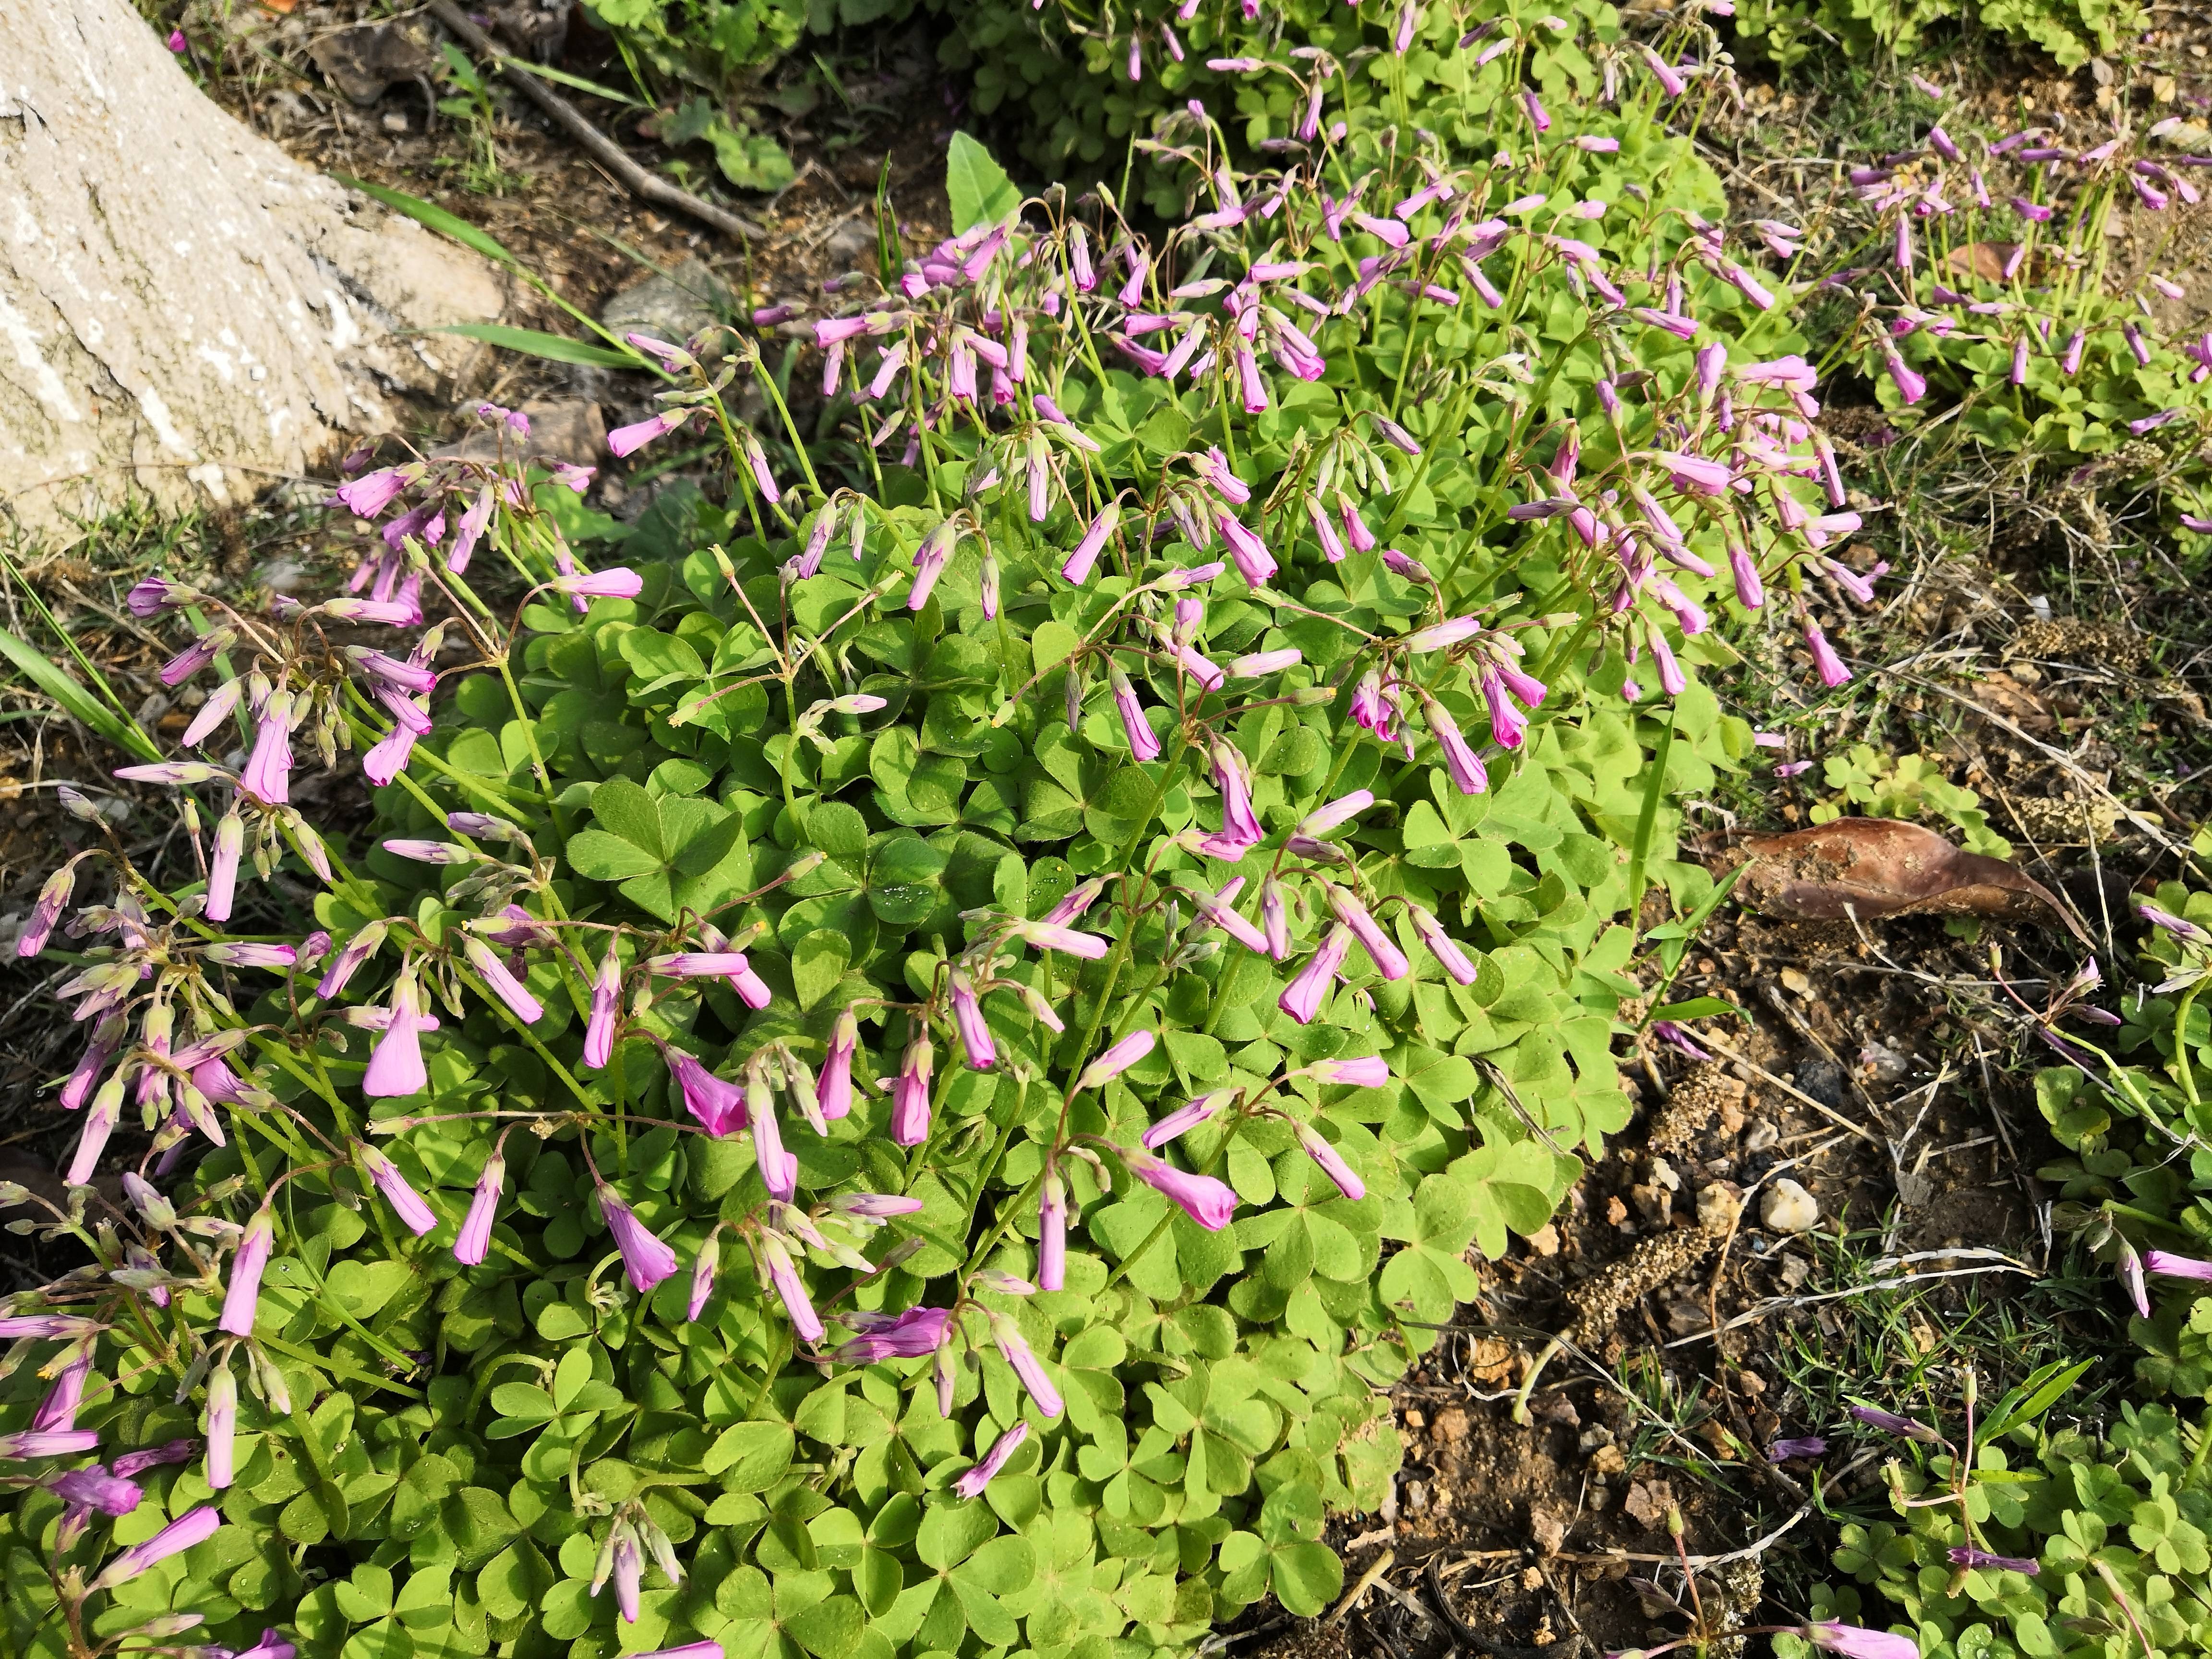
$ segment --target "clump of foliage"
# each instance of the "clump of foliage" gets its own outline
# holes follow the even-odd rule
[[[2153,321],[2154,303],[2186,298],[2185,285],[2159,269],[2157,254],[2123,287],[2111,281],[2113,234],[2124,223],[2156,249],[2167,245],[2172,214],[2198,203],[2212,158],[2187,149],[2192,130],[2177,117],[2136,130],[2124,113],[2112,129],[2072,135],[2039,128],[1997,134],[1947,131],[1939,100],[1922,146],[1850,169],[1820,254],[1827,270],[1809,326],[1859,363],[1891,418],[1887,439],[1916,439],[1950,424],[1988,451],[2025,454],[2068,477],[2130,477],[2148,486],[2166,532],[2193,559],[2212,550],[2212,481],[2200,440],[2212,420],[2212,337],[2170,336]]]
[[[1823,763],[1823,776],[1827,787],[1840,793],[1834,799],[1816,803],[1807,814],[1813,823],[1826,823],[1841,817],[1847,806],[1857,806],[1870,817],[1909,819],[1933,815],[1960,830],[1963,845],[1971,852],[2002,858],[2011,854],[2012,843],[1989,827],[1986,811],[1975,792],[1948,781],[1942,757],[1925,754],[1893,755],[1861,743],[1843,754],[1831,756]]]
[[[2127,1405],[2102,1433],[2043,1420],[2087,1363],[2039,1371],[2007,1397],[1981,1427],[1973,1421],[1971,1372],[1966,1377],[1966,1434],[1956,1444],[1925,1423],[1863,1409],[1856,1414],[1903,1437],[1911,1455],[1886,1463],[1884,1479],[1897,1520],[1846,1523],[1833,1561],[1858,1584],[1815,1591],[1814,1621],[1858,1619],[1872,1596],[1899,1613],[1916,1636],[1905,1641],[1926,1659],[1961,1659],[1970,1655],[2051,1656],[2182,1650],[2204,1641],[2209,1614],[2200,1588],[2212,1562],[2206,1541],[2212,1518],[2204,1448],[2212,1443],[2212,1420],[2190,1425],[2165,1407]],[[1787,1659],[1805,1654],[1805,1642],[1783,1634],[1775,1647]]]
[[[955,238],[808,321],[848,452],[802,444],[751,334],[623,347],[665,380],[662,413],[613,435],[621,453],[703,425],[728,447],[729,499],[675,495],[628,531],[574,507],[584,479],[449,458],[368,472],[339,495],[375,532],[349,594],[255,607],[150,580],[132,609],[188,638],[166,678],[209,689],[176,758],[125,773],[176,790],[187,878],[165,881],[101,830],[46,888],[25,945],[64,952],[89,1048],[61,1095],[85,1127],[46,1233],[82,1248],[87,1265],[10,1307],[0,1560],[11,1650],[83,1659],[124,1639],[248,1644],[272,1620],[305,1652],[798,1651],[826,1659],[995,1648],[1180,1647],[1261,1595],[1310,1613],[1339,1588],[1324,1517],[1378,1502],[1399,1452],[1380,1396],[1474,1287],[1465,1254],[1534,1230],[1628,1115],[1612,1049],[1648,884],[1692,914],[1712,884],[1673,855],[1679,800],[1750,754],[1751,734],[1693,675],[1735,659],[1710,617],[1790,630],[1830,686],[1849,677],[1805,597],[1806,561],[1857,523],[1809,420],[1816,382],[1759,255],[1704,215],[1714,180],[1657,119],[1680,80],[1665,64],[1577,133],[1529,88],[1472,157],[1437,135],[1379,126],[1239,168],[1211,120],[1170,135],[1197,204],[1158,243],[1133,234],[1107,192],[1024,203],[971,147],[954,169]],[[294,765],[352,748],[374,787],[368,832],[341,845],[293,805]],[[118,1201],[91,1184],[126,1110],[145,1127]],[[775,417],[757,430],[732,412],[744,374]]]
[[[2150,926],[2142,940],[2138,985],[2108,1013],[2088,1000],[2100,981],[2094,963],[2062,996],[2077,1024],[2045,1038],[2069,1063],[2037,1074],[2037,1098],[2054,1137],[2069,1154],[2044,1169],[2044,1177],[2061,1184],[2054,1222],[2114,1268],[2136,1307],[2130,1334],[2146,1352],[2137,1363],[2138,1379],[2152,1392],[2212,1399],[2212,1298],[2201,1288],[2212,1269],[2201,1257],[2212,1252],[2212,1166],[2197,1143],[2212,1127],[2212,1026],[2200,999],[2212,962],[2212,895],[2195,883],[2168,881],[2139,908]],[[2212,832],[2200,831],[2189,849],[2195,860],[2212,856]]]
[[[1935,54],[1930,32],[1968,19],[1991,35],[2035,47],[2069,70],[2080,68],[2094,56],[2118,52],[2147,25],[2147,11],[2131,0],[1738,0],[1735,13],[1736,35],[1783,67],[1795,66],[1817,52],[1838,51],[1858,58],[1890,55],[1906,59]]]

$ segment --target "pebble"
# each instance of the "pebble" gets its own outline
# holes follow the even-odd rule
[[[1735,1220],[1741,1207],[1741,1200],[1738,1194],[1723,1183],[1715,1182],[1702,1188],[1696,1196],[1698,1223],[1707,1232],[1724,1232]]]
[[[1809,979],[1803,972],[1793,968],[1781,969],[1778,977],[1784,988],[1802,998],[1811,995],[1812,987]]]
[[[1777,1179],[1765,1194],[1761,1210],[1762,1223],[1771,1231],[1793,1234],[1804,1232],[1813,1227],[1820,1217],[1818,1201],[1802,1185],[1788,1176]]]

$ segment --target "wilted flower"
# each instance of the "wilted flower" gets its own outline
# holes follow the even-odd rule
[[[1956,1565],[1968,1568],[2017,1571],[2030,1576],[2039,1575],[2039,1563],[2033,1558],[2008,1558],[1970,1547],[1953,1547],[1948,1550],[1948,1558]]]
[[[964,1500],[978,1497],[1028,1437],[1027,1421],[1019,1421],[999,1437],[983,1460],[953,1482],[955,1492]]]
[[[1770,1462],[1778,1463],[1797,1458],[1818,1457],[1825,1453],[1826,1445],[1826,1440],[1818,1437],[1777,1440],[1766,1450]]]

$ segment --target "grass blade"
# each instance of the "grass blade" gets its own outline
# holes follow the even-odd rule
[[[1646,881],[1647,863],[1655,833],[1658,810],[1664,792],[1667,767],[1674,735],[1674,714],[1671,706],[1668,721],[1661,732],[1652,760],[1633,841],[1629,872],[1628,922],[1632,930],[1637,927]]]
[[[619,368],[638,368],[646,365],[635,351],[610,348],[531,329],[494,324],[459,324],[430,331],[475,339],[507,350],[564,363]]]
[[[362,192],[389,208],[499,263],[520,269],[520,262],[496,240],[479,228],[434,204],[389,187],[335,174],[342,184]]]
[[[162,759],[161,750],[135,721],[118,714],[28,642],[4,629],[0,629],[0,652],[36,689],[51,697],[76,720],[109,742],[149,762]]]

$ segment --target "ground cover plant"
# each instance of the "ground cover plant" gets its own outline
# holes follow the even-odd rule
[[[55,1231],[100,1263],[8,1315],[27,1457],[9,1538],[9,1617],[25,1651],[82,1652],[149,1629],[245,1644],[273,1616],[307,1649],[638,1650],[706,1638],[818,1654],[1185,1641],[1261,1594],[1313,1612],[1340,1582],[1322,1517],[1378,1502],[1397,1449],[1373,1389],[1425,1350],[1470,1282],[1461,1252],[1534,1229],[1627,1115],[1610,1048],[1644,889],[1694,909],[1711,878],[1672,858],[1676,794],[1754,751],[1689,669],[1729,657],[1706,625],[1723,603],[1792,615],[1802,560],[1849,524],[1826,514],[1808,368],[1760,277],[1688,202],[1715,203],[1710,175],[1650,127],[1556,146],[1528,103],[1525,150],[1473,161],[1370,141],[1255,174],[1226,167],[1210,125],[1183,141],[1212,205],[1158,246],[1127,232],[1106,195],[1023,204],[983,156],[955,155],[957,235],[878,294],[845,295],[811,322],[825,388],[854,397],[866,471],[831,489],[787,422],[745,427],[722,393],[757,364],[751,338],[629,343],[668,377],[664,413],[614,435],[629,451],[703,422],[727,442],[738,493],[615,546],[562,493],[476,461],[378,469],[340,493],[376,529],[350,594],[250,614],[156,578],[131,603],[185,642],[167,677],[212,685],[179,758],[125,774],[173,787],[205,878],[163,891],[97,840],[52,879],[26,943],[82,955],[67,991],[91,1044],[65,1092],[86,1123]],[[292,764],[352,748],[377,792],[372,832],[337,846],[289,805]],[[118,1202],[85,1185],[125,1109],[157,1130]],[[264,908],[246,871],[313,885],[312,933]],[[1322,167],[1364,174],[1350,203],[1321,198]],[[1808,623],[1808,672],[1845,672]]]
[[[1311,1614],[1343,1588],[1327,1518],[1381,1503],[1400,1450],[1381,1396],[1473,1289],[1465,1255],[1534,1232],[1629,1118],[1614,1045],[1640,1024],[1721,1012],[1702,1003],[1630,1009],[1645,897],[1676,919],[1648,939],[1671,977],[1717,890],[1677,850],[1681,805],[1762,750],[1698,674],[1783,644],[1813,706],[1850,676],[1826,629],[1878,576],[1830,556],[1859,523],[1816,417],[1821,355],[1885,368],[1899,337],[1971,417],[1983,364],[1911,307],[2018,305],[1905,289],[1836,327],[1802,226],[1741,223],[1675,120],[1728,88],[1700,25],[1635,46],[1608,12],[1492,27],[1437,12],[1393,15],[1389,51],[1224,62],[1238,119],[1182,107],[1147,129],[1147,196],[1170,228],[1140,235],[1112,188],[1024,198],[977,145],[955,145],[951,240],[741,330],[620,345],[662,377],[661,413],[613,434],[622,454],[713,435],[731,465],[726,500],[676,491],[635,527],[581,509],[581,477],[477,459],[359,469],[340,491],[368,550],[348,594],[250,608],[156,578],[130,597],[181,649],[163,678],[208,692],[178,751],[125,774],[171,789],[198,879],[153,880],[78,795],[84,850],[50,881],[24,943],[73,958],[65,995],[88,1046],[61,1095],[84,1129],[46,1232],[89,1264],[7,1310],[9,1640],[39,1655],[205,1644],[321,1653],[896,1653],[1182,1650],[1261,1595]],[[318,761],[367,775],[372,823],[346,840],[294,809],[293,772]],[[842,441],[806,443],[760,343],[790,325]],[[1966,819],[1975,808],[1901,769],[1845,766],[1831,786]],[[1926,1552],[1872,1534],[1856,1553],[1918,1621],[1899,1574]],[[1898,161],[1861,185],[1899,223],[1950,223],[1929,195],[1890,200]],[[118,1188],[94,1184],[126,1110],[152,1142]],[[2115,377],[2061,453],[2161,387]],[[1874,1654],[1834,1602],[1809,1639]],[[2109,1448],[2166,1462],[2164,1419]],[[1982,416],[1977,441],[2030,444],[2039,428]],[[1913,245],[1887,220],[1871,228],[1910,276]],[[2103,305],[2087,278],[2042,307]],[[2092,1452],[2034,1442],[2051,1469]]]

